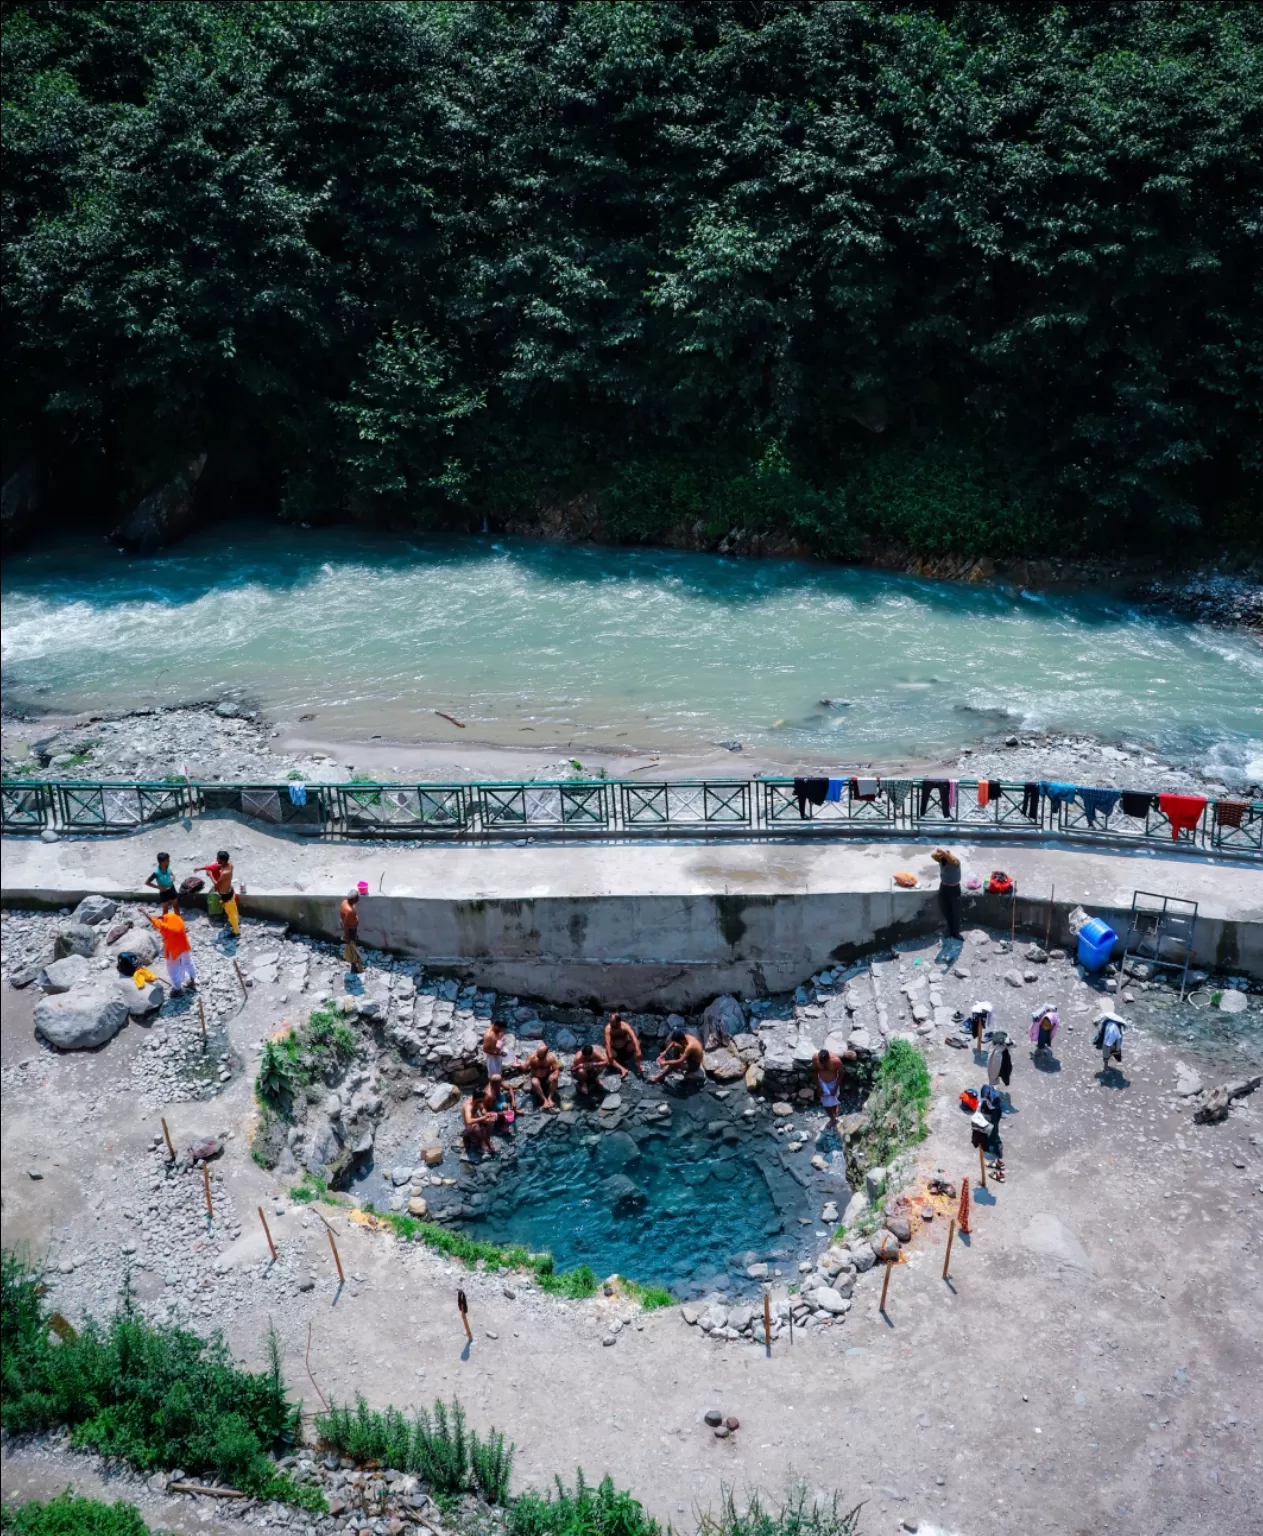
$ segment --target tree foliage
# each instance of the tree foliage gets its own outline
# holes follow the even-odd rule
[[[717,0],[717,4],[206,0],[202,4],[45,1],[3,6],[3,264],[6,458],[33,443],[62,477],[75,473],[116,498],[135,493],[190,450],[209,452],[208,486],[299,518],[353,514],[417,527],[459,523],[579,490],[597,493],[629,536],[651,536],[673,495],[703,518],[770,522],[840,551],[856,529],[946,546],[1020,547],[1245,527],[1260,482],[1262,13],[1253,5],[1147,0],[1061,4],[935,3],[902,8],[872,0]]]

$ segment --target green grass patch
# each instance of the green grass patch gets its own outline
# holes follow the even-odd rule
[[[16,1506],[0,1505],[0,1528],[14,1536],[148,1536],[148,1530],[137,1508],[123,1501],[107,1503],[76,1496],[68,1489],[48,1502],[30,1501]]]
[[[672,1306],[676,1299],[667,1288],[650,1284],[643,1284],[622,1277],[620,1284],[625,1294],[638,1301],[643,1308],[648,1311],[657,1310]]]
[[[331,1069],[341,1069],[353,1059],[357,1044],[356,1036],[339,1011],[331,1004],[311,1012],[306,1021],[279,1040],[269,1040],[264,1044],[255,1081],[255,1097],[265,1109],[283,1117],[291,1115],[294,1098]]]
[[[588,1485],[580,1468],[573,1488],[567,1488],[559,1476],[555,1480],[555,1490],[547,1495],[523,1494],[514,1501],[508,1517],[508,1536],[661,1536],[662,1527],[629,1492],[617,1489],[608,1474],[597,1486]]]
[[[836,1493],[827,1501],[812,1496],[804,1482],[792,1484],[784,1501],[777,1506],[765,1505],[759,1492],[751,1493],[744,1508],[739,1510],[731,1488],[723,1488],[718,1513],[703,1512],[698,1519],[697,1536],[857,1536],[862,1505],[845,1509]]]
[[[886,1166],[903,1149],[923,1139],[926,1134],[925,1114],[931,1098],[931,1081],[929,1071],[921,1052],[908,1041],[896,1040],[891,1043],[876,1071],[873,1088],[865,1106],[868,1123],[863,1136],[863,1145],[868,1168]]]
[[[466,1427],[463,1407],[455,1400],[450,1406],[438,1400],[431,1414],[419,1409],[411,1420],[392,1407],[382,1411],[370,1410],[362,1396],[357,1396],[355,1407],[333,1403],[328,1412],[316,1415],[316,1430],[323,1444],[358,1462],[372,1462],[421,1477],[435,1494],[453,1498],[465,1493],[475,1493],[493,1505],[507,1503],[515,1448],[493,1427],[484,1438]]]
[[[461,1231],[447,1228],[426,1220],[395,1212],[374,1212],[379,1221],[391,1228],[402,1240],[418,1242],[456,1259],[472,1268],[480,1264],[490,1270],[527,1270],[545,1292],[571,1299],[585,1299],[595,1294],[601,1283],[589,1266],[582,1265],[571,1271],[557,1272],[552,1255],[533,1253],[519,1245],[503,1246],[471,1237]]]
[[[269,1334],[269,1369],[252,1373],[236,1365],[219,1335],[208,1341],[175,1326],[150,1324],[134,1310],[127,1291],[112,1319],[102,1324],[90,1317],[76,1336],[64,1340],[51,1335],[38,1274],[14,1254],[4,1253],[0,1273],[0,1344],[4,1358],[0,1386],[0,1418],[11,1433],[37,1432],[64,1425],[70,1427],[73,1445],[125,1460],[142,1471],[181,1466],[196,1476],[214,1476],[257,1497],[288,1502],[315,1511],[326,1508],[321,1492],[297,1485],[268,1459],[268,1452],[286,1452],[300,1437],[300,1407],[290,1402],[281,1374],[278,1342]]]

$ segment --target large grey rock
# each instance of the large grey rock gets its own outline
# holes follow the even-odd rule
[[[713,1000],[703,1012],[700,1020],[703,1043],[708,1047],[746,1032],[746,1022],[744,1012],[739,1002],[733,996],[721,995]]]
[[[200,453],[168,482],[140,501],[133,510],[111,533],[111,537],[125,548],[138,553],[150,553],[192,532],[196,519],[194,490],[206,463],[206,453]]]
[[[888,1172],[885,1167],[879,1166],[868,1169],[865,1174],[865,1192],[870,1203],[878,1200],[885,1190],[888,1179]]]
[[[120,996],[114,978],[103,978],[100,982],[82,984],[68,992],[44,997],[34,1007],[35,1031],[51,1045],[62,1050],[90,1049],[106,1043],[126,1024],[129,1015],[127,1005]]]
[[[81,954],[73,953],[61,959],[50,962],[39,971],[38,977],[39,983],[44,992],[52,994],[68,992],[76,985],[86,980],[92,969],[89,960]]]
[[[611,1206],[615,1216],[628,1216],[643,1210],[648,1203],[646,1194],[625,1174],[620,1173],[609,1176],[602,1184],[602,1193]]]
[[[156,980],[138,988],[131,978],[119,978],[119,994],[124,1001],[131,1017],[139,1018],[158,1012],[166,1001],[166,989],[163,982]]]
[[[862,1273],[872,1268],[876,1261],[876,1255],[872,1246],[867,1242],[850,1244],[851,1256],[857,1270]]]
[[[74,923],[65,923],[59,927],[54,940],[54,959],[60,959],[70,955],[78,955],[89,957],[95,954],[98,937],[97,931],[91,926]]]
[[[899,1250],[899,1240],[893,1232],[883,1229],[876,1233],[871,1240],[871,1245],[876,1258],[880,1260],[889,1260],[897,1258]]]
[[[842,1225],[848,1229],[854,1227],[869,1208],[869,1201],[865,1192],[857,1191],[850,1198],[842,1215]]]
[[[639,1158],[640,1150],[635,1140],[625,1131],[617,1130],[602,1137],[596,1149],[596,1162],[601,1171],[609,1175],[623,1172],[627,1166]]]
[[[142,926],[138,925],[129,928],[111,948],[111,953],[116,956],[125,952],[133,955],[139,964],[147,966],[159,958],[162,952],[161,942],[156,931],[147,922]]]
[[[843,1297],[838,1290],[832,1287],[821,1286],[817,1288],[814,1294],[814,1299],[819,1309],[834,1315],[843,1315],[849,1310],[851,1303],[849,1299]]]
[[[426,1099],[427,1107],[431,1112],[438,1113],[452,1107],[460,1101],[460,1089],[452,1082],[442,1082],[432,1089]]]
[[[83,899],[75,909],[72,915],[72,922],[93,926],[106,922],[116,914],[118,906],[116,901],[100,895],[89,895]]]
[[[1219,1010],[1228,1013],[1236,1013],[1245,1012],[1248,1008],[1248,998],[1245,992],[1235,990],[1226,990],[1220,994],[1218,1004]]]

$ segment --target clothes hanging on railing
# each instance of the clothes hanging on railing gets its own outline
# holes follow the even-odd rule
[[[931,797],[934,793],[938,794],[943,817],[950,817],[954,796],[954,781],[943,779],[924,779],[922,783],[919,814],[925,817]]]
[[[797,802],[800,819],[807,819],[806,807],[808,803],[818,806],[824,803],[829,784],[828,779],[817,777],[805,777],[793,779],[793,793]]]
[[[296,807],[305,807],[307,802],[307,792],[305,784],[298,782],[290,782],[288,786],[288,793],[291,804]]]
[[[1241,828],[1245,813],[1250,809],[1250,803],[1246,801],[1234,800],[1219,800],[1215,802],[1214,819],[1217,825],[1234,828]]]
[[[1040,781],[1039,789],[1047,797],[1054,812],[1058,811],[1063,803],[1073,804],[1077,791],[1077,786],[1066,782],[1050,781]]]
[[[1167,816],[1172,828],[1172,838],[1177,841],[1181,830],[1193,830],[1197,825],[1208,802],[1206,798],[1194,795],[1161,793],[1158,798],[1160,811]]]
[[[1039,804],[1041,791],[1040,786],[1036,781],[1025,782],[1022,805],[1022,815],[1031,820],[1037,820],[1039,815]]]
[[[840,802],[843,797],[843,792],[846,782],[843,778],[830,777],[827,781],[828,785],[825,798],[827,802]]]
[[[1137,819],[1144,819],[1147,815],[1156,806],[1157,798],[1152,792],[1123,791],[1121,795],[1122,814]]]
[[[1107,819],[1113,812],[1121,796],[1121,792],[1113,789],[1079,786],[1078,795],[1084,809],[1086,819],[1089,826],[1094,826],[1098,812]]]
[[[976,794],[977,804],[979,809],[984,809],[988,806],[990,799],[990,786],[989,781],[978,781],[976,788]]]
[[[850,781],[850,790],[851,798],[870,802],[876,799],[880,781],[875,777],[867,776],[865,777],[853,777]]]
[[[913,781],[908,779],[892,779],[886,778],[881,781],[881,789],[896,809],[901,809],[913,786]]]

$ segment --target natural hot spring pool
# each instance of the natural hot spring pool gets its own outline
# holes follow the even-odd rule
[[[460,1224],[480,1237],[552,1252],[559,1268],[588,1264],[600,1277],[615,1272],[668,1287],[679,1296],[724,1288],[736,1292],[758,1286],[745,1272],[750,1264],[761,1261],[790,1275],[812,1241],[821,1199],[809,1161],[813,1141],[796,1154],[783,1150],[767,1106],[760,1104],[753,1117],[743,1114],[751,1102],[744,1093],[721,1101],[711,1092],[674,1096],[635,1082],[623,1085],[620,1110],[612,1114],[577,1108],[554,1116],[529,1112],[517,1124],[512,1152],[462,1171],[459,1194],[464,1217]],[[656,1111],[664,1101],[670,1105],[669,1117]]]

